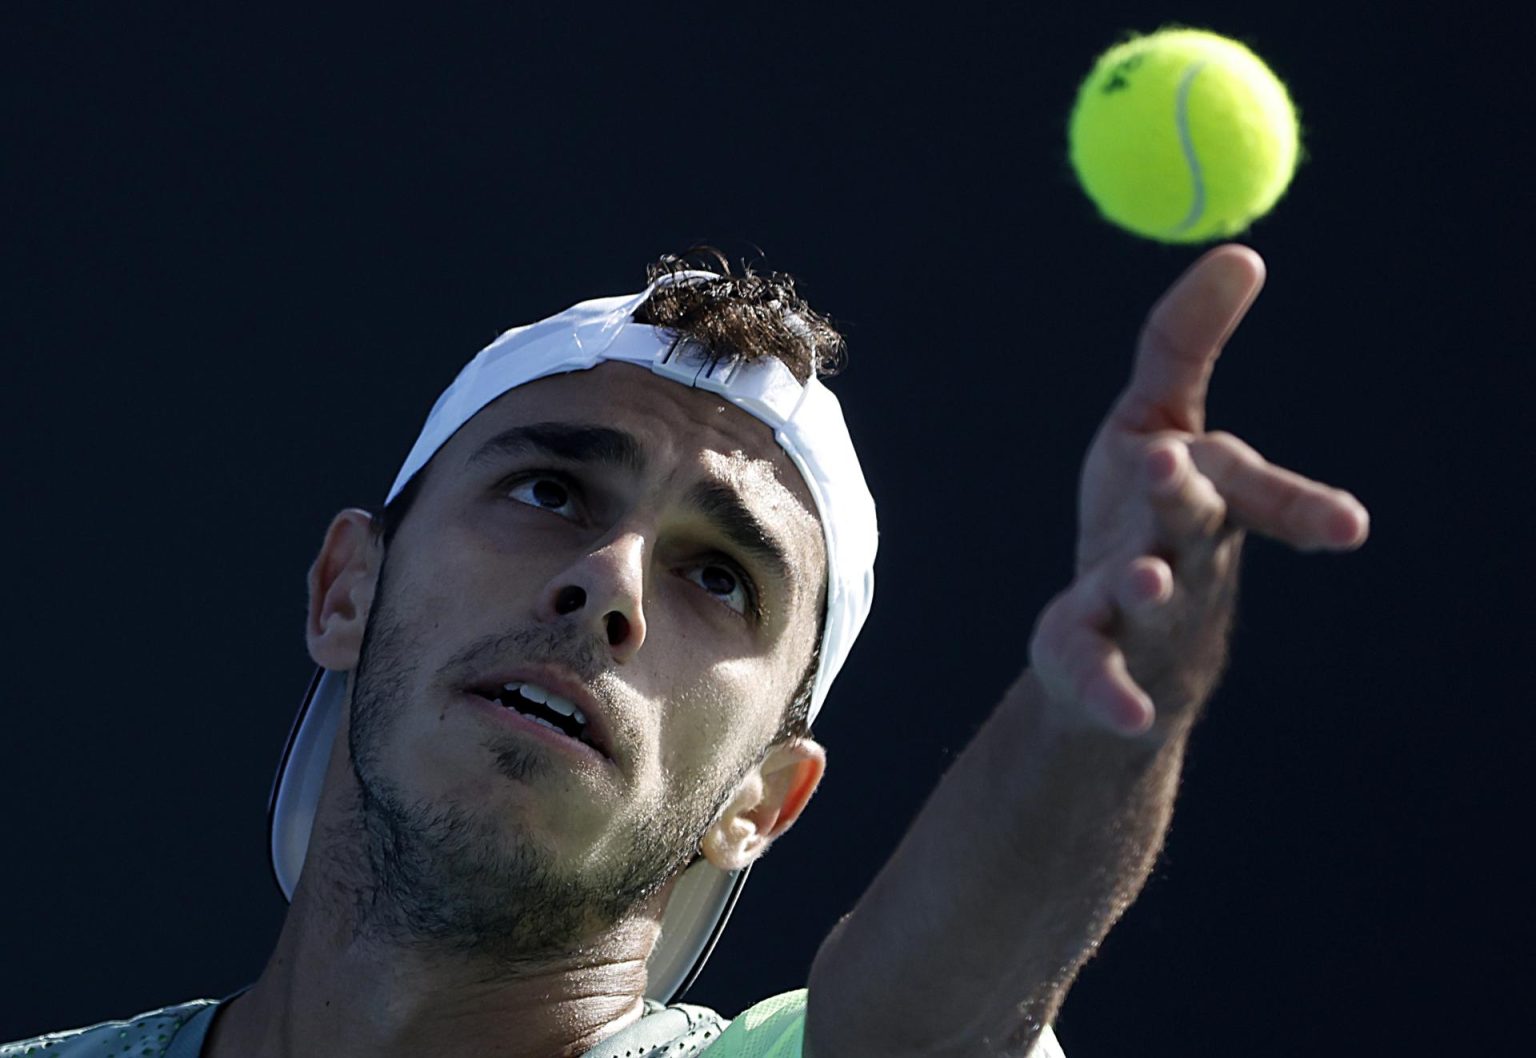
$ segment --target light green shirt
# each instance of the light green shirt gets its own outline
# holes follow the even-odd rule
[[[197,1000],[142,1014],[126,1021],[110,1021],[86,1028],[54,1033],[0,1046],[0,1058],[16,1058],[27,1055],[54,1058],[198,1058],[205,1037],[220,1002],[213,1000]]]
[[[193,1001],[148,1012],[126,1020],[106,1022],[85,1028],[51,1034],[0,1046],[0,1058],[200,1058],[204,1042],[221,1003],[229,999]],[[696,1055],[719,1040],[730,1023],[708,1008],[686,1004],[665,1005],[647,999],[642,1017],[589,1052],[582,1058],[644,1058],[649,1055],[685,1058]]]
[[[642,1018],[586,1053],[585,1058],[690,1058],[707,1050],[709,1058],[799,1058],[803,1041],[807,993],[802,988],[766,999],[729,1022],[707,1007],[684,1004],[665,1006],[647,999]],[[139,1015],[129,1020],[106,1022],[86,1028],[46,1035],[0,1046],[0,1058],[172,1058],[200,1058],[204,1041],[221,1001],[196,1000]],[[1032,1051],[1032,1058],[1065,1058],[1048,1026]]]
[[[800,989],[766,999],[753,1006],[733,1020],[709,1050],[706,1058],[799,1058],[802,1053],[808,991]],[[1032,1049],[1030,1058],[1065,1058],[1050,1026],[1046,1026]],[[597,1058],[598,1050],[590,1054]]]

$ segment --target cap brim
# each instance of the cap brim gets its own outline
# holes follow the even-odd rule
[[[285,898],[291,900],[302,870],[323,785],[346,697],[346,674],[319,669],[312,678],[286,743],[269,797],[268,815],[270,860],[276,882]],[[700,858],[685,870],[674,887],[662,919],[660,937],[648,961],[647,997],[666,1003],[676,1000],[693,984],[718,940],[751,869],[724,872]]]

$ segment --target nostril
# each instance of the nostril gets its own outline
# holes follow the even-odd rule
[[[607,635],[610,646],[619,646],[628,639],[630,626],[627,618],[617,612],[613,612],[607,615],[606,622]]]
[[[571,585],[560,589],[556,596],[554,604],[556,613],[560,615],[566,615],[578,610],[585,604],[586,598],[584,590],[577,586]]]

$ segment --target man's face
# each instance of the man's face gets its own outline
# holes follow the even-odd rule
[[[364,796],[416,836],[392,833],[384,843],[427,843],[407,856],[405,884],[451,891],[462,906],[417,910],[428,918],[466,918],[491,931],[514,926],[483,921],[493,908],[513,906],[525,928],[530,900],[548,889],[582,919],[547,924],[553,934],[599,928],[657,889],[691,857],[701,836],[770,741],[812,655],[825,572],[823,537],[806,486],[767,426],[717,399],[627,364],[609,364],[520,386],[484,409],[435,455],[415,502],[389,547],[355,681],[349,743]],[[588,719],[578,739],[531,719],[538,710],[508,683],[564,697]]]

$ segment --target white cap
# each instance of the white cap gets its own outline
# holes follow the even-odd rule
[[[696,346],[676,341],[662,329],[632,320],[657,285],[637,294],[584,302],[542,321],[505,332],[467,364],[435,404],[385,500],[392,500],[472,416],[509,390],[549,375],[590,369],[607,360],[638,364],[686,386],[711,391],[775,429],[775,438],[799,470],[816,504],[826,543],[828,577],[824,630],[808,716],[813,722],[871,609],[877,537],[875,509],[836,397],[814,377],[801,385],[782,362],[769,356],[750,363],[739,357],[715,358]],[[332,745],[346,699],[346,673],[320,670],[310,684],[284,750],[269,802],[270,850],[274,872],[284,895],[291,899],[302,867]],[[748,872],[717,870],[701,857],[679,878],[664,913],[660,937],[648,963],[648,996],[667,1003],[693,982],[717,939]],[[719,278],[710,273],[684,272],[661,282],[697,282]]]

